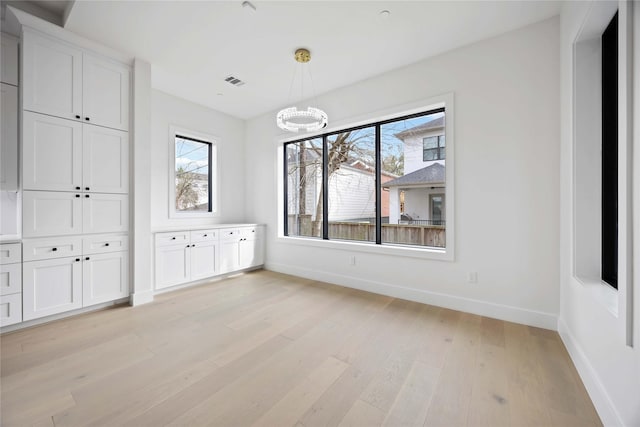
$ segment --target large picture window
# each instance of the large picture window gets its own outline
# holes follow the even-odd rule
[[[445,194],[446,190],[445,137],[445,108],[441,108],[407,116],[369,124],[290,142],[284,143],[284,235],[329,240],[366,242],[381,245],[410,245],[416,247],[446,248],[446,223]]]
[[[216,198],[216,147],[215,140],[211,137],[184,130],[172,129],[171,136],[171,166],[172,174],[170,182],[170,208],[171,216],[209,216],[217,213]]]

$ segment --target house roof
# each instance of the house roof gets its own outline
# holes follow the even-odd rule
[[[405,130],[394,135],[400,139],[404,139],[405,137],[422,133],[444,127],[444,115],[428,122]]]
[[[439,163],[435,163],[431,165],[415,171],[394,180],[384,183],[384,187],[394,187],[426,184],[445,183],[445,166]]]

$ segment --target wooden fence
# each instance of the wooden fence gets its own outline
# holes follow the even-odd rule
[[[416,225],[394,224],[382,224],[382,242],[435,247],[445,247],[446,241],[446,227],[443,225]],[[375,241],[375,225],[367,223],[347,222],[329,222],[329,239],[336,239],[368,241]],[[310,215],[299,216],[296,222],[296,216],[290,214],[289,219],[289,229],[290,235],[312,236],[313,223]]]

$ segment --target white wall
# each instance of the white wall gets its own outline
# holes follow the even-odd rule
[[[625,280],[632,261],[626,256],[631,234],[624,219],[626,203],[627,186],[624,179],[620,181],[620,209],[619,236],[623,250],[619,251],[619,282],[620,290],[616,293],[618,313],[614,314],[604,298],[601,284],[582,284],[573,275],[573,265],[580,253],[574,250],[574,232],[581,232],[575,221],[573,201],[576,200],[576,209],[580,209],[579,197],[581,189],[574,193],[574,177],[580,179],[579,170],[574,170],[574,136],[577,148],[582,142],[580,133],[574,133],[573,124],[574,111],[578,106],[573,103],[573,88],[581,86],[574,83],[572,62],[574,40],[587,20],[588,12],[604,14],[607,3],[591,2],[568,2],[563,5],[561,17],[561,184],[560,188],[561,260],[561,303],[558,329],[604,424],[634,426],[640,425],[640,318],[640,290],[637,277],[639,273],[638,232],[640,217],[636,211],[633,217],[635,224],[635,263],[636,267],[635,280]],[[640,106],[638,72],[635,71],[635,147],[639,146]],[[635,66],[637,71],[640,59],[640,4],[635,2]],[[639,205],[638,178],[639,157],[637,151],[633,161],[636,171],[634,196],[636,209]],[[620,28],[624,35],[626,9],[629,3],[620,2]],[[626,346],[629,331],[633,331],[634,348]],[[636,313],[634,317],[626,316],[634,300]],[[631,156],[624,155],[620,167],[623,171]],[[632,93],[631,88],[621,87],[621,93],[628,95]],[[635,285],[635,298],[630,292],[629,285]],[[624,62],[619,70],[624,74],[626,69]],[[625,122],[625,114],[621,113],[621,124]],[[576,239],[575,246],[585,244]],[[635,328],[629,330],[632,318]],[[624,54],[625,49],[620,49],[620,55]]]
[[[292,136],[280,134],[275,124],[275,112],[248,121],[246,131],[246,199],[248,220],[268,224],[266,268],[341,284],[555,329],[559,304],[559,51],[559,20],[555,18],[494,38],[462,48],[318,97],[317,104],[328,113],[331,127],[339,122],[345,125],[368,117],[375,119],[378,112],[453,91],[455,99],[455,220],[456,224],[455,261],[450,262],[361,251],[295,244],[277,236],[278,222],[277,156],[278,138]],[[478,272],[478,284],[466,284],[467,272]],[[349,265],[349,256],[356,254],[356,266]]]
[[[245,182],[244,141],[244,121],[173,96],[154,89],[151,95],[151,222],[152,231],[167,227],[201,225],[224,223],[238,223],[244,221]],[[190,130],[216,136],[219,171],[220,215],[216,217],[202,218],[169,218],[169,129],[171,125]]]

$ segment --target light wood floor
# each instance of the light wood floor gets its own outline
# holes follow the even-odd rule
[[[147,426],[173,425],[260,426],[411,426],[415,425],[472,426],[588,426],[602,425],[557,333],[539,329],[263,271],[155,297],[155,303],[135,308],[121,307],[88,314],[1,336],[1,423],[4,427],[21,425],[64,426],[108,425]]]

